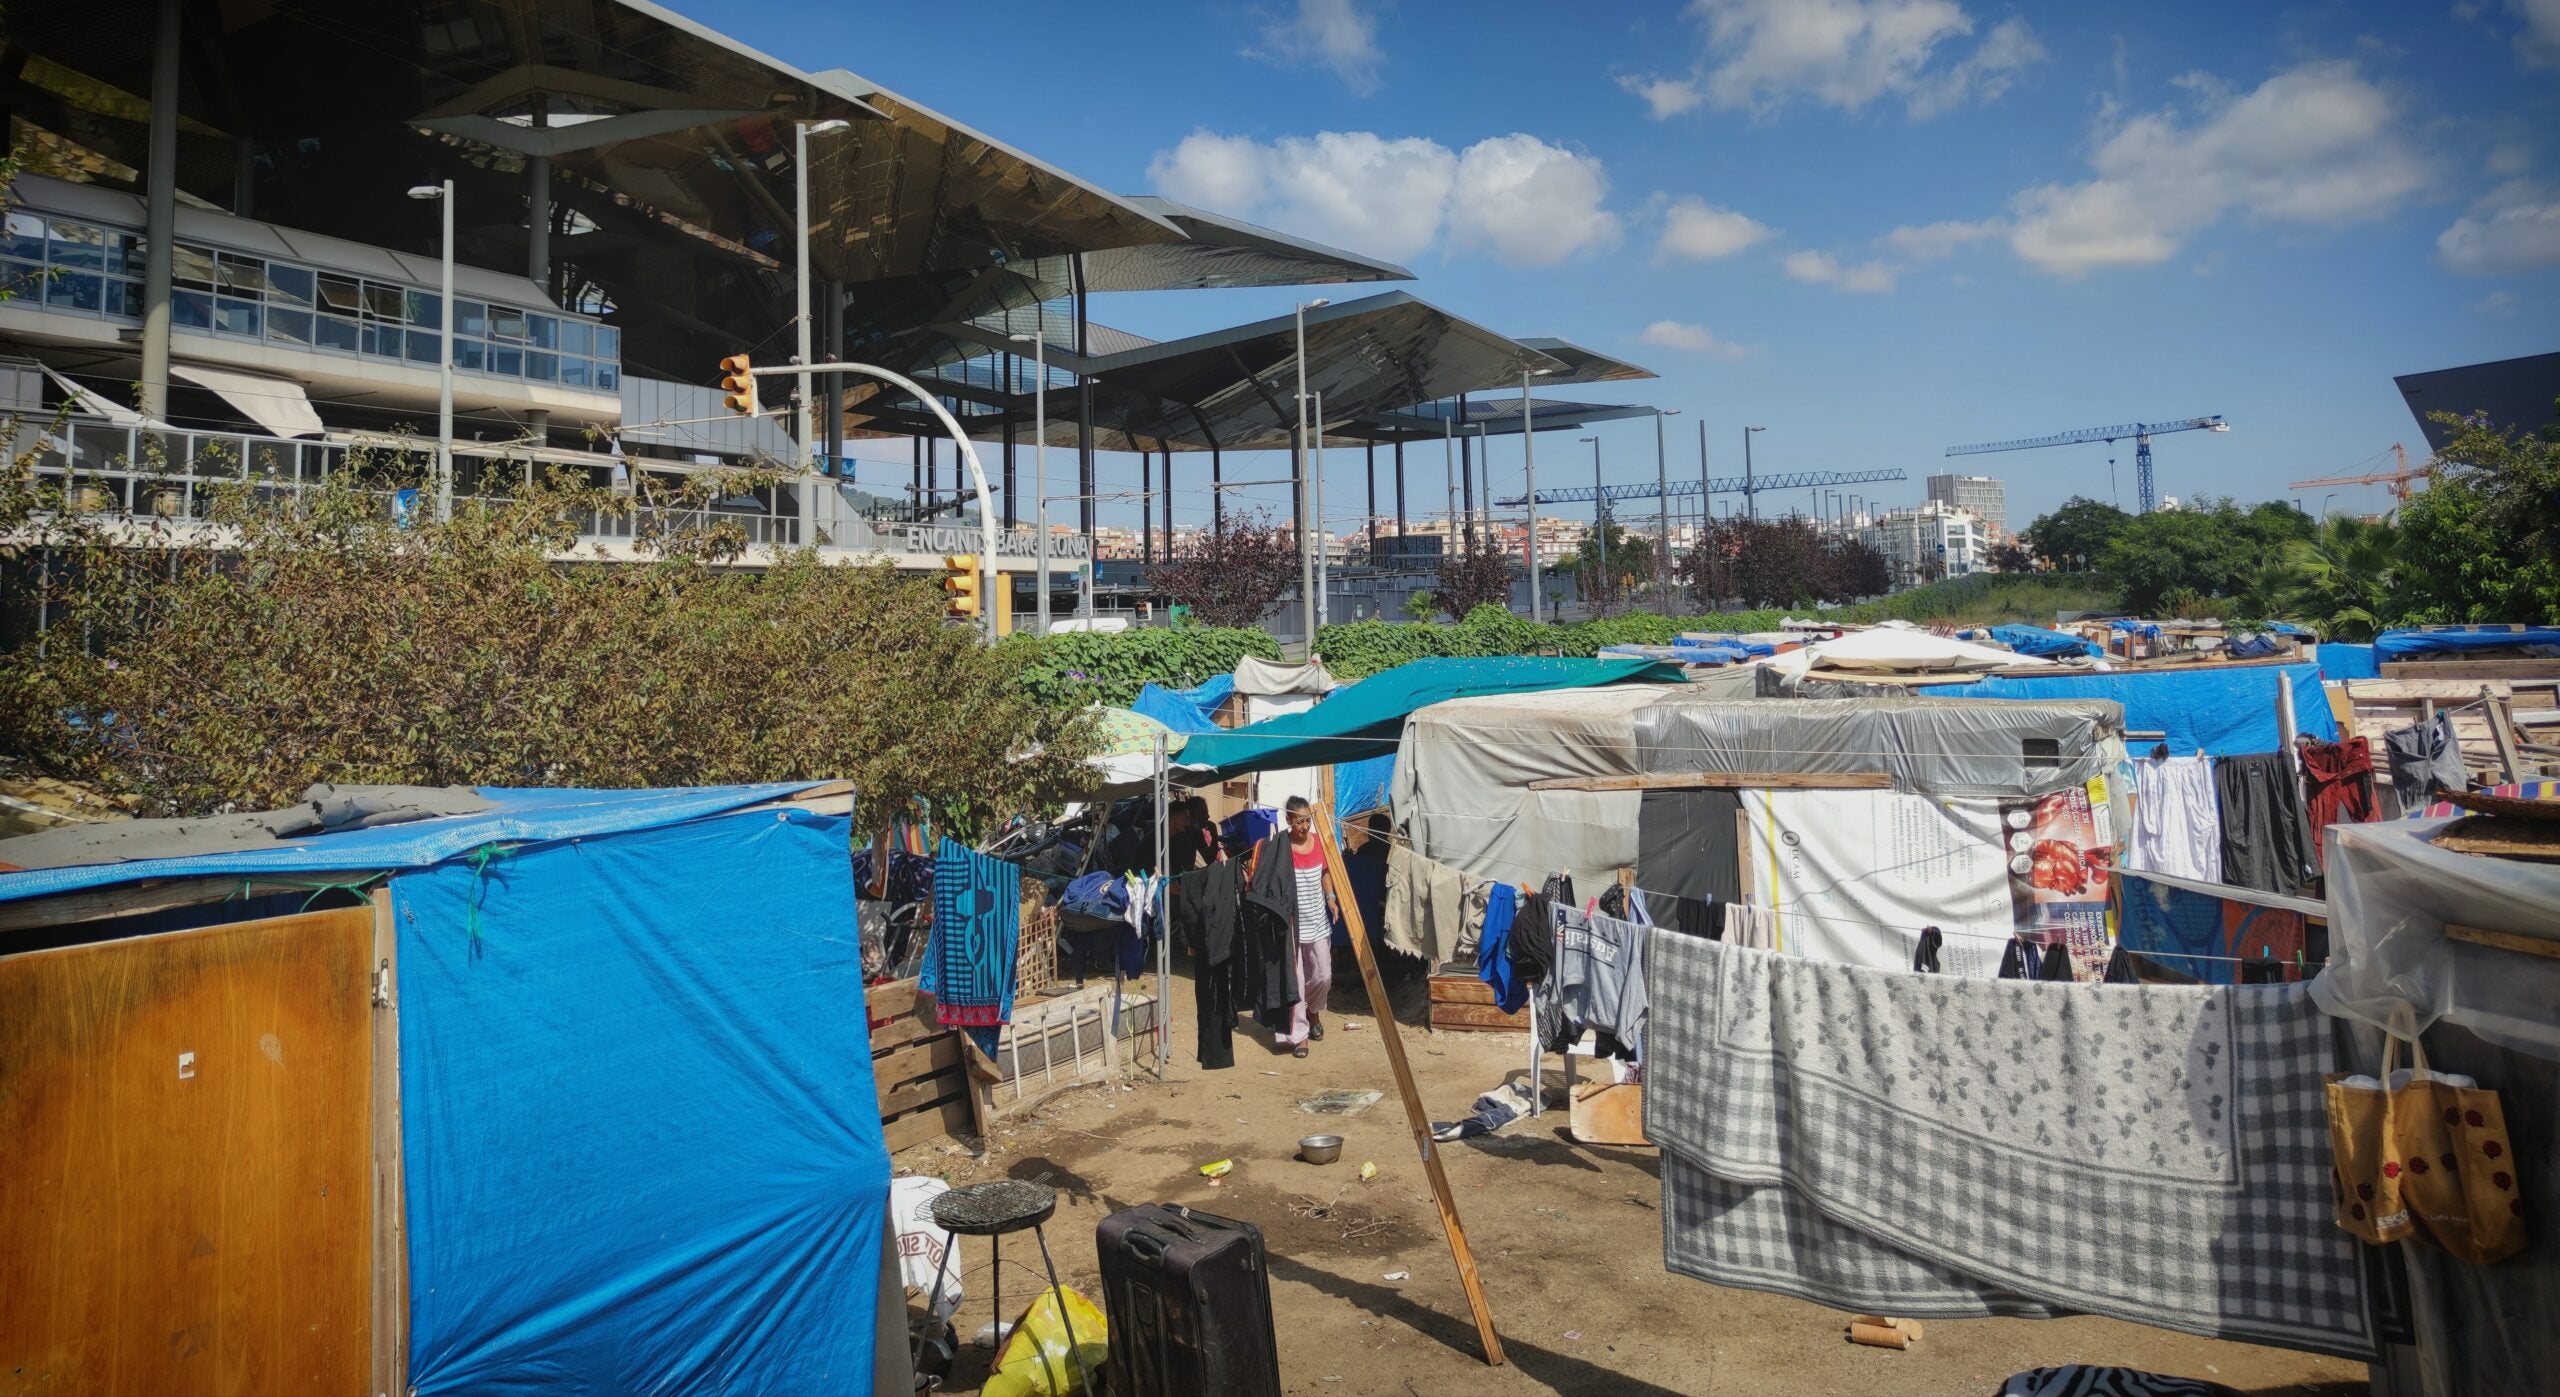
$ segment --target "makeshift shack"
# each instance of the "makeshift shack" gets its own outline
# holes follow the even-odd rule
[[[888,1183],[855,933],[849,788],[792,785],[637,791],[489,790],[427,793],[441,813],[385,809],[360,794],[275,818],[122,822],[95,848],[64,850],[60,833],[0,844],[0,863],[51,865],[0,875],[0,1140],[0,1370],[30,1390],[212,1393],[760,1390],[869,1391],[884,1298],[893,1337],[904,1332],[894,1280],[882,1291]]]

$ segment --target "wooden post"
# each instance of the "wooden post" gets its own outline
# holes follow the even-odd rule
[[[1479,1277],[1405,1052],[1381,975],[1375,963],[1366,928],[1344,866],[1336,836],[1328,767],[1322,776],[1328,787],[1314,813],[1313,826],[1325,856],[1327,876],[1340,907],[1409,1125],[1426,1170],[1443,1227],[1489,1366],[1501,1366],[1505,1360]]]
[[[371,891],[375,969],[373,986],[372,1083],[372,1391],[382,1397],[408,1392],[408,1266],[399,1055],[397,932],[391,892],[387,882]]]

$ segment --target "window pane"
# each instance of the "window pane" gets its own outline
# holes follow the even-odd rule
[[[488,371],[502,376],[522,377],[524,353],[520,348],[504,345],[491,345],[488,354]]]
[[[269,287],[265,262],[261,259],[229,253],[218,254],[216,271],[220,290],[252,299],[262,296]]]
[[[531,342],[538,348],[553,348],[557,346],[559,322],[555,316],[533,315],[528,318]]]
[[[42,268],[26,263],[9,262],[0,264],[0,294],[9,300],[23,300],[41,303],[46,277]]]
[[[454,364],[457,369],[473,371],[485,371],[487,346],[481,341],[457,338],[454,342]]]
[[[112,278],[107,281],[105,310],[107,315],[126,318],[139,318],[142,310],[142,286],[139,282]]]
[[[312,341],[314,316],[309,312],[270,305],[266,312],[267,338],[273,341],[307,344]]]
[[[49,225],[51,241],[50,260],[57,266],[87,270],[102,270],[105,263],[104,235],[101,229],[89,225],[63,220],[52,220]]]
[[[521,311],[502,306],[492,305],[490,311],[489,334],[491,338],[521,342],[527,337],[526,315]]]
[[[455,328],[458,335],[484,336],[488,333],[488,310],[484,303],[457,299]]]
[[[368,321],[363,324],[363,352],[368,355],[396,358],[402,356],[403,338],[401,329]]]
[[[318,288],[321,306],[325,309],[351,316],[358,314],[362,306],[362,290],[359,282],[352,278],[323,273],[318,275]]]
[[[592,384],[592,361],[574,357],[563,357],[560,361],[559,381],[565,386],[586,387]]]
[[[45,255],[45,226],[43,220],[32,215],[11,213],[5,219],[5,236],[0,236],[0,252],[9,257],[32,261],[42,261]]]
[[[270,301],[306,307],[313,303],[315,275],[311,269],[282,264],[270,263],[267,268],[268,297]]]
[[[177,285],[208,289],[213,285],[215,263],[213,254],[210,250],[178,242],[175,246],[173,257],[173,274]]]
[[[407,337],[407,358],[413,362],[434,366],[438,361],[442,345],[441,331],[411,330]]]
[[[599,359],[619,361],[619,329],[608,326],[597,326],[595,330],[595,354]]]
[[[526,356],[526,377],[547,381],[555,380],[558,376],[558,356],[547,352],[529,352]]]
[[[215,302],[215,328],[218,332],[256,337],[262,333],[262,307],[255,303],[221,296]]]
[[[369,281],[364,284],[365,312],[371,318],[394,322],[403,321],[405,314],[405,296],[403,288]]]
[[[94,273],[57,271],[49,279],[45,299],[49,307],[94,315],[101,309],[103,298],[103,279]]]
[[[595,379],[595,387],[608,391],[618,391],[619,374],[617,365],[601,362],[596,366]]]
[[[430,329],[440,328],[442,323],[441,296],[432,292],[413,290],[406,292],[406,317],[412,325]]]
[[[593,328],[585,322],[570,320],[560,320],[558,348],[565,354],[588,355],[593,353]]]
[[[191,291],[177,291],[172,294],[172,323],[179,327],[210,328],[213,322],[213,298],[207,293]]]
[[[143,240],[135,234],[109,229],[106,236],[106,268],[110,271],[138,277],[144,274]]]
[[[354,352],[359,348],[359,330],[356,322],[338,317],[325,315],[318,317],[315,332],[318,347]]]

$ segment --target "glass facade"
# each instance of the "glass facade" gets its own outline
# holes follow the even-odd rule
[[[445,309],[440,295],[430,288],[387,282],[181,241],[173,251],[172,321],[177,328],[313,351],[433,367],[438,359]],[[39,305],[48,311],[121,321],[140,320],[144,238],[135,231],[22,210],[8,214],[0,238],[0,288],[13,303]],[[485,376],[531,379],[588,391],[619,392],[619,330],[587,319],[456,297],[453,360],[458,371]]]

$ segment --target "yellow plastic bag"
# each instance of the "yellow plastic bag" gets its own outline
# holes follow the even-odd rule
[[[1025,1311],[1008,1337],[995,1368],[980,1391],[983,1397],[1097,1397],[1094,1388],[1085,1385],[1088,1372],[1098,1379],[1108,1355],[1107,1327],[1103,1312],[1074,1289],[1061,1286],[1042,1293]],[[1067,1331],[1071,1325],[1073,1334],[1072,1355]]]

